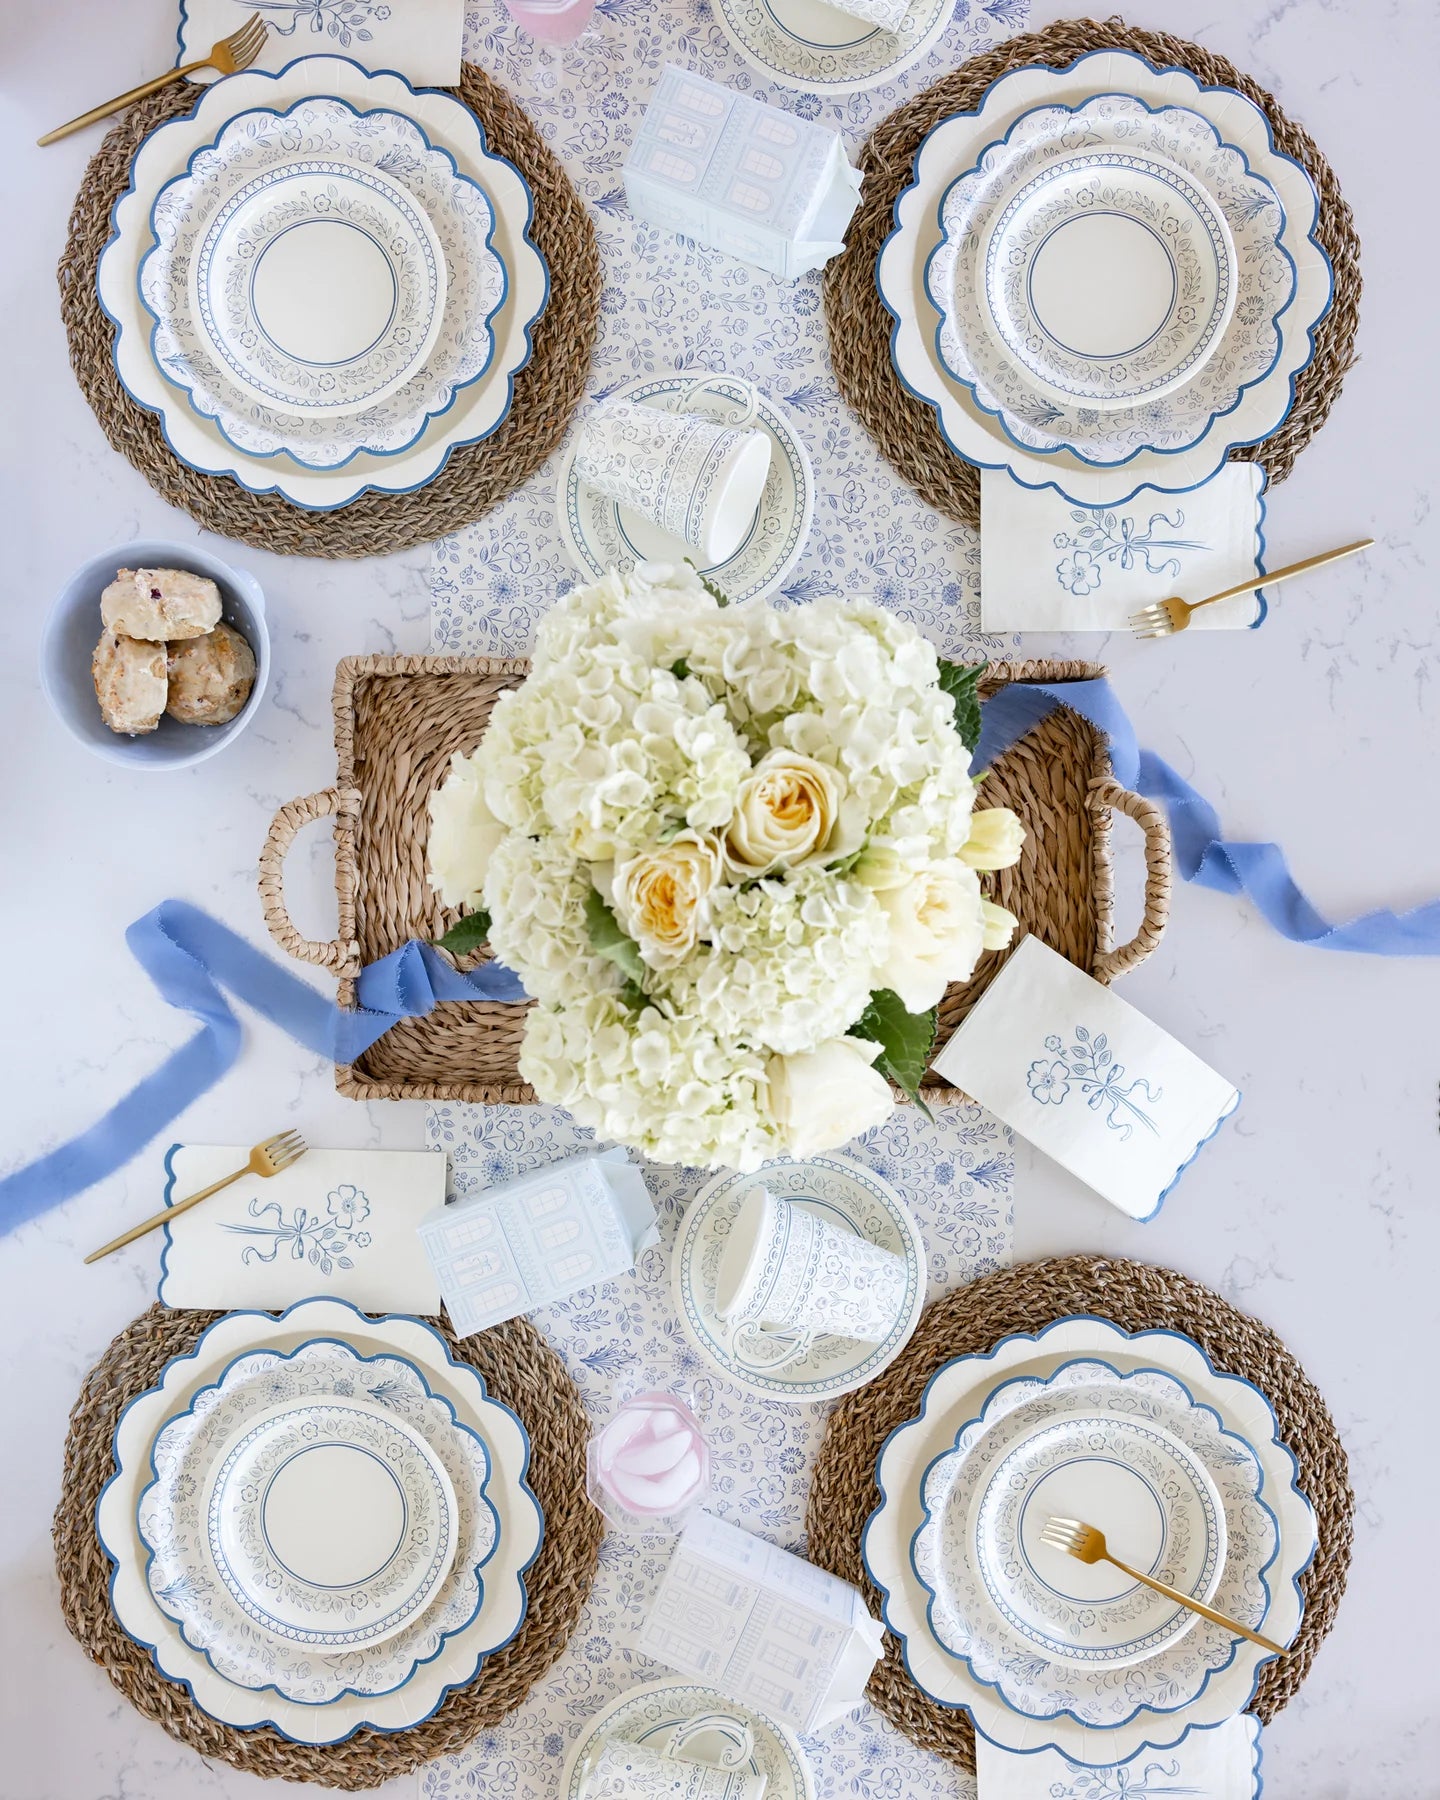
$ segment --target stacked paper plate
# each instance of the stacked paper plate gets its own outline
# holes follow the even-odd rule
[[[1329,264],[1313,235],[1319,202],[1306,171],[1274,149],[1265,116],[1238,92],[1202,86],[1184,69],[1157,69],[1128,52],[1097,52],[1062,70],[1023,68],[995,83],[979,110],[941,120],[922,143],[877,269],[880,294],[895,320],[891,354],[902,381],[935,409],[950,447],[971,462],[1008,469],[1031,486],[1050,481],[1089,505],[1119,501],[1142,485],[1181,490],[1209,478],[1234,448],[1269,436],[1285,417],[1331,293]]]
[[[1295,1487],[1295,1460],[1277,1438],[1270,1404],[1252,1384],[1214,1370],[1197,1345],[1173,1332],[1127,1335],[1101,1320],[1063,1321],[1036,1336],[1008,1338],[990,1355],[957,1358],[931,1379],[920,1414],[888,1438],[876,1471],[882,1502],[865,1528],[864,1557],[916,1684],[943,1705],[967,1707],[984,1737],[1019,1752],[1051,1745],[1081,1764],[1120,1764],[1144,1745],[1169,1746],[1194,1724],[1214,1724],[1247,1706],[1266,1652],[1104,1564],[1084,1565],[1041,1541],[1049,1517],[1077,1518],[1104,1531],[1109,1548],[1126,1563],[1285,1645],[1296,1635],[1302,1610],[1296,1579],[1315,1553],[1314,1513]]]
[[[194,467],[320,510],[343,505],[367,489],[407,491],[432,477],[453,447],[485,437],[502,422],[549,286],[544,262],[529,237],[531,193],[516,167],[489,152],[475,115],[445,94],[413,92],[399,76],[370,76],[349,61],[320,57],[295,62],[280,75],[248,74],[210,88],[193,114],[161,127],[142,144],[98,272],[100,298],[117,325],[116,367],[133,398],[162,416],[174,452]]]
[[[116,1471],[98,1504],[99,1535],[116,1567],[111,1597],[119,1623],[209,1715],[240,1729],[268,1722],[301,1743],[332,1744],[365,1725],[395,1731],[419,1723],[517,1632],[526,1612],[525,1572],[539,1551],[541,1512],[527,1483],[528,1439],[516,1415],[489,1398],[478,1374],[451,1359],[439,1335],[412,1319],[369,1319],[341,1302],[310,1300],[276,1320],[259,1313],[228,1314],[126,1411],[116,1438]]]

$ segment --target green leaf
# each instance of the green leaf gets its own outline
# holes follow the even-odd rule
[[[650,998],[634,979],[627,979],[619,992],[619,999],[633,1012],[641,1011],[651,1004]]]
[[[481,947],[488,939],[492,921],[488,912],[482,909],[464,916],[434,943],[457,957],[465,955]]]
[[[587,894],[585,904],[587,926],[592,947],[598,956],[613,962],[636,986],[642,986],[646,968],[636,943],[624,933],[611,909],[593,887]]]
[[[685,658],[681,657],[671,665],[671,673],[679,680],[687,679],[691,675],[691,670]]]
[[[702,587],[719,606],[726,607],[730,604],[729,597],[699,569],[692,559],[687,557],[685,561],[693,570]]]
[[[980,738],[981,720],[978,683],[988,664],[964,665],[939,658],[940,687],[950,698],[954,707],[956,728],[967,749],[973,752]]]
[[[938,1024],[938,1008],[918,1015],[907,1011],[898,995],[890,990],[879,990],[871,993],[869,1004],[860,1018],[850,1029],[850,1034],[880,1044],[880,1053],[874,1066],[888,1079],[901,1088],[929,1118],[933,1118],[929,1108],[919,1096],[919,1090],[929,1063]]]

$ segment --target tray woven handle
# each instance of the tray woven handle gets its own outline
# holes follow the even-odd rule
[[[1144,961],[1158,945],[1168,922],[1172,875],[1171,841],[1168,821],[1161,807],[1125,788],[1108,774],[1092,781],[1087,800],[1093,811],[1108,809],[1125,814],[1139,825],[1144,833],[1146,873],[1143,917],[1135,936],[1124,945],[1113,945],[1113,871],[1106,851],[1096,862],[1097,948],[1092,973],[1105,984]]]
[[[354,819],[361,797],[357,790],[332,787],[285,803],[272,819],[259,860],[259,890],[264,921],[272,937],[289,955],[344,976],[356,976],[360,967],[359,945],[353,935],[353,903],[347,907],[345,895],[341,894],[340,917],[341,936],[327,943],[306,939],[291,922],[284,902],[283,867],[285,858],[299,831],[308,823],[330,816],[347,822]]]

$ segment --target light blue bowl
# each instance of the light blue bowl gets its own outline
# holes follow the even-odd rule
[[[137,540],[93,556],[68,581],[52,605],[44,627],[40,653],[40,683],[52,710],[75,739],[104,760],[143,770],[165,770],[191,766],[215,755],[243,731],[257,712],[268,682],[270,651],[263,592],[252,574],[232,568],[204,548],[155,540]],[[237,717],[221,727],[183,724],[165,715],[155,732],[133,737],[111,731],[104,722],[94,693],[91,659],[102,632],[99,597],[121,567],[180,568],[215,580],[222,596],[222,617],[247,639],[255,656],[256,674],[250,697]]]

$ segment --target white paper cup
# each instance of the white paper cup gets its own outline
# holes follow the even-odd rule
[[[581,1785],[582,1800],[763,1800],[767,1775],[742,1767],[753,1755],[753,1736],[747,1723],[727,1713],[710,1713],[684,1722],[671,1733],[663,1748],[612,1740],[603,1744],[587,1758]],[[683,1758],[681,1753],[692,1740],[713,1730],[722,1733],[729,1746],[718,1764]]]
[[[581,427],[573,464],[582,481],[696,549],[708,566],[725,561],[739,548],[754,521],[769,470],[772,451],[771,438],[760,429],[747,429],[759,405],[748,385],[749,406],[730,424],[721,424],[688,410],[714,383],[702,378],[686,389],[674,411],[615,398],[596,407]]]
[[[774,1369],[805,1354],[817,1336],[833,1336],[877,1344],[887,1338],[905,1312],[907,1297],[906,1259],[757,1186],[745,1194],[717,1269],[716,1316],[731,1328],[731,1350],[741,1366]]]

